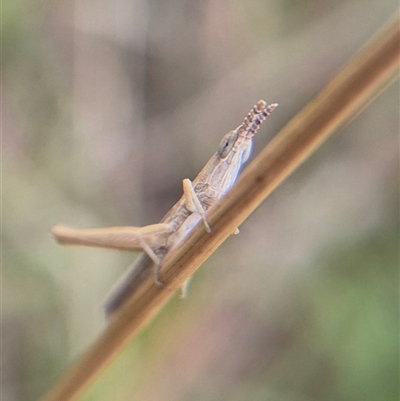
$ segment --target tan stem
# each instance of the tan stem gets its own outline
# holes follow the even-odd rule
[[[244,172],[232,190],[210,214],[209,221],[212,228],[212,235],[207,234],[203,225],[199,225],[191,237],[178,249],[172,252],[164,263],[162,280],[167,284],[160,288],[154,284],[154,278],[150,277],[115,315],[107,328],[88,351],[75,363],[43,400],[48,401],[61,401],[75,399],[87,389],[113,359],[121,349],[160,309],[176,290],[204,261],[257,207],[279,184],[330,136],[349,122],[398,75],[400,42],[399,20],[398,15],[387,25],[377,37],[373,38],[305,108],[293,118]]]

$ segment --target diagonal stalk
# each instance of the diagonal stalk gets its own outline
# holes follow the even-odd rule
[[[164,265],[162,279],[166,284],[161,288],[155,286],[153,276],[145,281],[121,309],[115,315],[106,329],[93,345],[85,352],[42,401],[59,401],[76,399],[88,388],[132,337],[156,314],[178,288],[209,256],[260,204],[266,197],[327,139],[347,124],[392,82],[399,75],[400,47],[400,29],[398,14],[358,53],[349,62],[313,100],[290,121],[243,173],[235,186],[210,213],[209,221],[213,231],[211,236],[206,232],[203,225],[198,226],[194,233],[181,247],[170,254]]]

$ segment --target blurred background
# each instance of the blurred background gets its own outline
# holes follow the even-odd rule
[[[182,178],[194,178],[215,150],[225,132],[235,128],[258,99],[281,104],[255,137],[255,155],[337,72],[340,67],[369,39],[398,7],[397,0],[296,0],[202,1],[180,0],[49,1],[5,0],[3,4],[2,105],[3,156],[2,305],[2,393],[4,401],[33,400],[44,394],[105,327],[102,305],[110,287],[138,255],[101,249],[61,247],[49,235],[50,226],[59,223],[80,227],[144,225],[158,222],[181,195]],[[180,301],[177,294],[146,328],[137,336],[82,400],[353,400],[397,400],[399,371],[398,333],[399,193],[399,89],[397,81],[341,132],[322,147],[243,224],[240,235],[229,239],[195,274],[187,300]]]

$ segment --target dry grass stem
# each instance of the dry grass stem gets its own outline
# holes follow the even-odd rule
[[[210,214],[209,221],[213,230],[210,236],[201,224],[186,243],[169,256],[163,268],[162,280],[166,283],[162,288],[155,287],[153,278],[148,279],[114,317],[106,329],[97,340],[60,380],[52,390],[44,397],[42,401],[59,401],[76,399],[90,386],[123,347],[160,309],[179,287],[220,245],[260,204],[278,185],[327,139],[350,121],[375,97],[382,91],[398,76],[400,43],[399,20],[397,15],[393,20],[356,55],[307,106],[292,119],[243,173],[233,189]]]

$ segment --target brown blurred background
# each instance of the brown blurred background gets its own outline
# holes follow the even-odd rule
[[[176,0],[52,1],[4,0],[3,5],[3,72],[2,111],[3,148],[2,315],[2,400],[34,400],[47,391],[80,353],[90,345],[105,326],[102,304],[108,290],[137,255],[97,249],[59,247],[48,232],[56,222],[81,227],[144,225],[157,222],[180,196],[182,178],[194,178],[228,130],[235,128],[258,99],[281,103],[256,136],[254,151],[256,155],[289,119],[309,101],[399,6],[396,0],[294,0],[208,1]],[[398,332],[399,90],[397,81],[341,132],[324,146],[261,206],[241,228],[241,235],[229,239],[195,275],[188,298],[183,302],[176,296],[130,345],[83,400],[301,400],[398,400]]]

